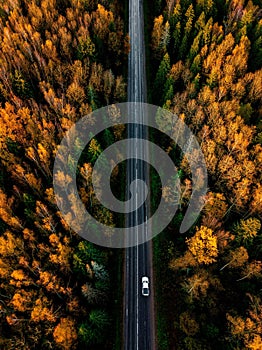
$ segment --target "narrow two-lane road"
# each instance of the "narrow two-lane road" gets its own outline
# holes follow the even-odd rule
[[[124,350],[155,350],[154,305],[153,276],[152,261],[152,244],[150,240],[149,242],[128,248],[125,251],[124,290]],[[129,22],[130,50],[128,66],[128,102],[146,102],[146,81],[145,58],[144,35],[143,0],[129,0]],[[147,129],[142,125],[147,123],[146,116],[139,105],[132,105],[129,116],[128,137],[129,141],[128,146],[128,158],[132,151],[135,152],[135,157],[127,162],[127,185],[136,179],[140,179],[149,184],[149,176],[147,165],[139,159],[146,158],[147,149],[139,144],[136,139],[146,138],[147,134]],[[150,228],[146,226],[144,230],[138,230],[134,227],[147,220],[145,219],[150,216],[150,201],[148,200],[137,210],[126,215],[126,225],[134,228],[133,239],[137,241],[140,235],[146,236]],[[142,296],[142,285],[141,280],[142,276],[148,276],[150,281],[150,297]],[[136,203],[141,202],[142,195],[137,186],[133,193]],[[129,198],[129,187],[127,187],[127,198]]]

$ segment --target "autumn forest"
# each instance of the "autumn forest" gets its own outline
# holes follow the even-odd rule
[[[177,228],[183,217],[183,209],[189,201],[192,185],[186,160],[181,157],[180,167],[183,192],[181,213],[176,214],[173,225],[157,243],[155,265],[162,282],[158,292],[159,304],[159,349],[262,349],[262,293],[262,246],[261,225],[262,203],[261,171],[262,151],[261,145],[262,87],[262,12],[259,1],[222,1],[218,0],[172,1],[155,1],[155,11],[151,26],[151,46],[152,54],[150,61],[156,72],[151,78],[152,89],[151,94],[153,101],[174,112],[184,120],[198,138],[206,160],[209,189],[202,214],[195,226],[183,235],[179,235]],[[163,270],[167,271],[163,288]]]
[[[106,0],[0,0],[0,295],[0,349],[74,349],[121,350],[122,275],[123,251],[99,247],[81,238],[67,224],[57,207],[53,189],[53,166],[57,148],[66,131],[80,118],[101,107],[127,101],[127,74],[129,47],[127,1]],[[262,8],[259,0],[144,0],[148,102],[171,111],[187,124],[197,138],[205,158],[208,174],[208,189],[203,210],[194,225],[184,235],[178,231],[192,193],[192,178],[187,159],[173,145],[164,149],[176,161],[182,190],[179,209],[169,226],[153,240],[155,279],[157,340],[158,350],[243,350],[262,350],[262,145]],[[118,139],[124,128],[111,130],[101,138],[90,142],[78,170],[79,193],[85,205],[99,215],[101,210],[88,185],[94,161],[106,145]],[[109,224],[115,224],[115,217],[109,214],[105,216]],[[121,189],[121,175],[114,185]],[[62,172],[56,181],[64,183]],[[164,189],[167,197],[171,189]]]

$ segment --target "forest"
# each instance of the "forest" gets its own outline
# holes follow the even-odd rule
[[[67,224],[56,205],[53,189],[53,165],[58,145],[66,131],[80,118],[101,107],[127,100],[127,73],[129,46],[127,19],[127,1],[99,0],[0,0],[0,283],[0,348],[6,350],[25,349],[119,349],[121,308],[122,299],[115,285],[121,285],[121,252],[96,246],[77,235]],[[262,10],[260,0],[155,0],[151,2],[144,0],[148,83],[148,102],[162,107],[174,113],[188,125],[197,138],[205,157],[208,173],[208,189],[203,210],[194,226],[183,235],[178,231],[192,193],[192,178],[187,159],[172,146],[165,150],[174,158],[179,171],[182,193],[179,210],[167,229],[154,239],[154,256],[158,350],[174,350],[260,350],[262,346],[262,184],[262,145]],[[102,138],[91,141],[79,170],[79,192],[84,203],[99,214],[101,209],[87,190],[92,163],[107,142]],[[120,130],[109,130],[107,138],[112,141],[119,139]],[[110,225],[114,222],[115,217],[107,216]],[[65,182],[62,172],[58,181]]]
[[[188,125],[197,137],[205,157],[208,173],[208,190],[203,210],[194,227],[184,234],[180,234],[178,229],[192,192],[192,178],[185,158],[181,153],[178,159],[183,196],[180,209],[169,228],[155,242],[155,267],[159,282],[156,306],[158,310],[158,349],[247,349],[258,350],[262,348],[262,240],[261,229],[262,199],[261,174],[262,146],[262,11],[260,1],[180,0],[155,1],[154,3],[154,11],[149,22],[151,55],[149,61],[155,73],[149,77],[151,102],[172,111]],[[170,156],[174,150],[169,149]]]
[[[129,42],[124,23],[123,7],[111,1],[59,0],[0,0],[0,148],[0,348],[8,350],[15,349],[81,349],[89,347],[95,349],[113,349],[116,336],[115,313],[119,311],[114,302],[119,298],[112,285],[116,283],[116,270],[109,267],[118,263],[111,250],[100,249],[73,232],[60,214],[55,202],[52,184],[52,169],[57,147],[66,131],[81,117],[102,106],[126,100],[126,71]],[[89,164],[84,164],[79,172],[81,193],[85,191],[86,181],[85,174]],[[97,150],[95,141],[88,149],[90,159]]]

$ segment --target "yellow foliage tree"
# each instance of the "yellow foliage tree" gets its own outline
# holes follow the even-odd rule
[[[61,318],[60,323],[55,327],[53,335],[55,341],[57,345],[61,346],[64,350],[75,349],[76,347],[77,335],[77,331],[75,325],[75,321],[68,317],[66,318]]]
[[[259,219],[255,218],[249,218],[245,220],[241,219],[239,223],[236,225],[234,230],[237,236],[238,241],[242,241],[245,243],[252,242],[253,238],[256,237],[256,236],[259,231],[261,227],[261,223]]]
[[[248,260],[249,256],[247,250],[243,247],[242,246],[234,250],[231,250],[229,254],[229,262],[220,269],[221,270],[228,266],[231,268],[237,268],[243,266]]]
[[[180,323],[180,327],[183,332],[184,332],[189,336],[193,336],[198,333],[199,329],[199,325],[192,314],[188,311],[186,311],[182,313],[179,318]]]
[[[218,255],[217,243],[217,239],[212,230],[204,226],[201,226],[197,231],[195,235],[191,238],[186,240],[187,245],[189,250],[193,255],[196,259],[199,264],[205,264],[207,265],[211,263],[215,262]]]
[[[35,304],[31,313],[31,320],[34,322],[47,321],[52,323],[56,321],[56,317],[53,312],[49,305],[48,299],[45,297],[41,298],[38,298],[35,303]]]
[[[207,291],[210,285],[209,277],[207,272],[203,270],[200,270],[200,271],[196,273],[192,276],[185,280],[182,284],[182,288],[189,294],[191,303],[193,299],[200,299],[206,296],[207,295]]]
[[[20,291],[15,293],[10,303],[16,311],[25,312],[28,308],[32,300],[32,292],[28,292],[24,290],[20,290]]]

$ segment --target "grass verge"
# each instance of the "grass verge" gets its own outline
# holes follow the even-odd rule
[[[166,313],[165,311],[166,307],[166,303],[164,302],[163,283],[163,279],[166,279],[163,275],[163,270],[165,271],[166,267],[163,263],[163,249],[161,248],[163,240],[162,233],[153,239],[153,261],[155,281],[154,280],[155,290],[155,304],[156,324],[156,328],[157,332],[156,336],[157,338],[158,350],[170,350],[168,338],[169,340]]]

